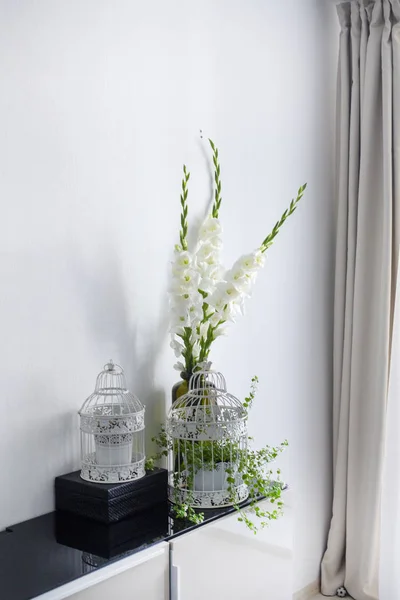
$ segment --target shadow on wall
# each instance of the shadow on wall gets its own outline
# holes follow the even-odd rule
[[[103,352],[105,362],[112,358],[124,368],[128,386],[139,398],[146,407],[146,441],[147,455],[151,452],[151,437],[158,429],[159,423],[164,421],[166,408],[168,401],[165,389],[157,388],[155,382],[156,366],[168,331],[168,318],[166,302],[160,302],[159,320],[156,325],[153,320],[149,327],[137,320],[132,322],[131,314],[137,314],[132,306],[136,299],[131,295],[128,300],[120,261],[114,248],[105,242],[95,259],[87,260],[76,254],[71,267],[82,304],[83,318],[87,325],[91,339]]]

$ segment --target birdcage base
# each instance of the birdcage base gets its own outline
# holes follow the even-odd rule
[[[106,484],[119,483],[131,481],[144,477],[145,473],[145,460],[144,458],[138,461],[123,465],[115,466],[97,464],[96,459],[96,453],[95,452],[86,456],[86,460],[82,461],[81,478],[87,481]]]
[[[248,497],[248,487],[244,484],[235,487],[235,495],[234,502],[231,495],[227,490],[209,491],[203,491],[189,490],[182,488],[176,488],[169,484],[168,493],[169,502],[176,504],[187,504],[195,508],[201,508],[205,509],[210,508],[220,508],[232,506],[233,504],[245,501]]]

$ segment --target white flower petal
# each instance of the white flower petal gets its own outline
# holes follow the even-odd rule
[[[209,216],[205,221],[200,229],[199,236],[200,240],[207,240],[213,237],[222,235],[222,227],[220,223],[219,219]]]
[[[241,295],[240,291],[231,283],[227,282],[225,289],[225,297],[231,301],[233,301],[240,297]]]
[[[213,251],[213,252],[218,251],[219,251],[222,249],[223,243],[220,237],[216,235],[211,237],[208,240],[208,244],[212,247]]]
[[[203,277],[200,281],[199,285],[199,289],[204,292],[208,294],[212,294],[214,292],[215,288],[215,283],[212,279],[207,277]]]
[[[260,269],[264,266],[265,262],[265,255],[258,249],[250,254],[242,256],[236,264],[241,267],[247,272],[256,271]]]
[[[207,243],[200,243],[198,248],[196,251],[196,258],[197,262],[204,262],[210,259],[214,261],[216,259],[214,246],[206,242]]]
[[[210,317],[209,319],[209,323],[214,327],[216,327],[220,322],[224,320],[223,314],[218,312],[214,312]]]
[[[184,349],[184,345],[178,341],[176,340],[172,340],[170,344],[170,346],[174,351],[176,357],[178,358],[181,356]]]
[[[194,305],[190,305],[188,311],[189,317],[191,324],[192,327],[198,325],[203,318],[203,311],[201,307]]]
[[[193,263],[193,257],[191,253],[187,251],[177,251],[175,254],[175,259],[173,263],[172,268],[173,272],[177,272],[187,269],[191,267]]]
[[[171,323],[171,328],[170,326],[169,332],[176,335],[183,335],[185,332],[185,328],[180,325],[175,323]]]
[[[214,333],[214,338],[216,338],[222,336],[226,336],[228,333],[227,329],[225,326],[221,326],[217,328]]]
[[[171,311],[171,322],[172,326],[184,328],[190,326],[190,316],[188,311],[185,306],[184,310],[180,310],[180,307],[174,306]]]
[[[204,340],[207,336],[207,335],[210,324],[209,322],[205,322],[207,323],[202,323],[200,326],[200,338],[201,336]]]

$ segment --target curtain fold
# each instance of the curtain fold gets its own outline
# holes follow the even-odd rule
[[[337,130],[337,187],[338,209],[335,300],[333,420],[334,460],[334,495],[331,526],[321,571],[321,585],[323,594],[334,595],[343,584],[355,600],[378,600],[381,497],[388,394],[388,378],[392,338],[395,279],[398,258],[399,216],[398,162],[400,104],[395,102],[399,80],[398,61],[394,48],[399,42],[400,0],[357,1],[341,3],[337,8],[341,28],[339,50]]]
[[[400,566],[399,562],[400,556],[400,437],[399,433],[400,417],[400,264],[397,276],[397,288],[393,326],[393,338],[388,398],[387,420],[382,498],[380,556],[379,587],[379,600],[392,600],[400,597]]]

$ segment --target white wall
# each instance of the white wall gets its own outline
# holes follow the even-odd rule
[[[0,195],[2,206],[0,246],[1,297],[0,302],[2,418],[0,422],[0,528],[53,509],[53,476],[79,468],[77,409],[92,390],[98,371],[110,357],[124,365],[131,386],[146,403],[149,437],[161,422],[175,376],[167,332],[167,303],[168,265],[178,229],[181,166],[184,161],[191,169],[190,216],[202,216],[210,191],[207,146],[199,137],[200,128],[220,146],[224,192],[225,255],[227,264],[262,240],[302,182],[310,183],[306,198],[273,247],[246,316],[214,350],[215,364],[225,372],[232,391],[243,395],[254,372],[262,379],[251,425],[259,443],[275,443],[287,436],[291,443],[286,475],[296,491],[298,510],[296,534],[296,588],[316,578],[330,511],[330,430],[333,254],[332,161],[336,36],[334,9],[317,0],[264,0],[140,1],[124,0],[0,0]]]

